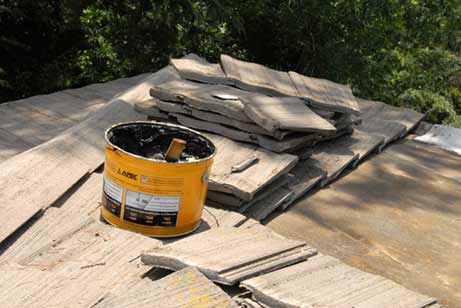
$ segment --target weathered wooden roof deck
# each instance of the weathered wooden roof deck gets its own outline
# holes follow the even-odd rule
[[[113,97],[139,82],[149,74],[142,74],[129,78],[123,78],[105,83],[93,84],[80,88],[66,90],[49,94],[35,96],[15,101],[0,104],[0,162],[48,140],[85,119],[94,112],[104,105]]]
[[[5,193],[9,186],[14,188],[10,194],[25,205],[19,209],[13,204],[5,203],[2,207],[19,220],[5,222],[0,231],[0,272],[4,273],[0,279],[11,286],[0,291],[0,305],[42,307],[49,303],[62,307],[92,307],[103,300],[113,300],[108,288],[119,290],[126,277],[143,275],[148,271],[138,258],[141,250],[161,246],[161,242],[110,227],[99,222],[95,213],[101,176],[93,171],[103,161],[101,146],[103,127],[112,120],[125,119],[116,113],[125,113],[127,118],[134,116],[133,103],[141,98],[146,99],[149,90],[160,76],[154,74],[140,84],[146,75],[138,76],[8,103],[0,106],[0,159],[6,168],[0,172],[0,183]],[[413,307],[428,307],[435,301],[430,297],[438,297],[454,307],[461,305],[459,278],[460,261],[456,258],[461,252],[460,224],[461,212],[454,207],[459,199],[459,158],[433,148],[415,145],[412,140],[391,146],[382,156],[375,157],[336,183],[299,203],[287,213],[278,216],[268,224],[270,228],[294,238],[305,240],[308,244],[355,266],[394,280],[409,289],[390,283],[396,296],[415,295],[407,289],[430,296],[414,296]],[[256,222],[237,213],[206,209],[204,229],[220,226],[246,228],[265,228]],[[45,178],[47,174],[53,174],[48,182],[36,193],[31,186]],[[369,206],[370,198],[375,201],[387,197],[385,206]],[[132,91],[112,101],[111,97],[137,84]],[[262,299],[273,296],[273,290],[258,290]],[[360,185],[347,189],[349,180],[360,177]],[[358,301],[367,293],[351,293],[350,297]],[[396,298],[389,299],[376,292],[382,302],[395,302]],[[18,289],[28,281],[35,286],[27,290]],[[37,164],[29,160],[39,151],[46,153],[46,157],[35,155]],[[275,299],[289,306],[292,297]],[[56,152],[53,146],[58,140],[63,142]],[[402,131],[394,133],[399,136],[410,128],[403,125]],[[317,295],[314,290],[309,298],[314,303]],[[347,301],[348,296],[336,297],[339,302]],[[44,288],[37,287],[44,279],[48,282]],[[7,176],[19,174],[20,182]],[[37,179],[27,177],[36,171]],[[27,153],[19,153],[39,145]],[[438,185],[448,185],[438,190]],[[386,126],[385,119],[379,125]],[[387,191],[383,197],[381,189]],[[429,190],[430,196],[423,198]],[[300,287],[297,292],[305,293]],[[111,105],[103,108],[110,101]]]

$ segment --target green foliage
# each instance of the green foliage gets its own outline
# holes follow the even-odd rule
[[[433,92],[425,90],[421,90],[409,89],[399,96],[399,100],[402,106],[416,110],[420,112],[427,113],[427,120],[434,123],[440,123],[458,126],[461,124],[461,118],[456,112],[451,102],[443,96],[436,94]]]
[[[322,0],[117,0],[20,0],[0,0],[0,101],[97,82],[159,69],[167,63],[170,57],[178,57],[194,51],[212,61],[218,61],[220,53],[225,53],[264,64],[277,69],[297,71],[304,74],[326,78],[351,85],[358,96],[385,101],[391,104],[410,107],[428,113],[431,121],[459,126],[461,109],[461,0]]]

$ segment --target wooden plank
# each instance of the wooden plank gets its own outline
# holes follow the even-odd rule
[[[94,307],[96,308],[128,308],[145,307],[168,308],[238,308],[239,306],[222,290],[208,279],[196,269],[192,267],[188,267],[156,281],[146,278],[140,280],[132,286],[121,288],[118,294],[114,292],[112,296],[110,296]]]
[[[90,218],[93,217],[95,212],[99,212],[99,201],[101,200],[102,180],[102,174],[94,173],[75,191],[71,190],[66,193],[67,198],[63,204],[58,207],[50,207],[44,211],[43,215],[38,217],[27,229],[21,236],[4,245],[6,247],[0,251],[0,264],[10,262],[23,263],[35,253],[55,243],[66,235],[83,227],[88,223]]]
[[[296,156],[288,154],[278,154],[270,152],[252,145],[239,143],[217,135],[206,134],[217,148],[217,153],[214,159],[212,171],[210,177],[209,190],[221,191],[222,192],[232,194],[244,200],[248,201],[252,199],[258,191],[287,172],[294,167],[298,160]],[[253,156],[259,158],[258,162],[242,172],[236,173],[232,172],[232,167]]]
[[[318,255],[304,262],[242,282],[242,286],[250,290],[257,301],[271,307],[291,308],[298,307],[326,307],[355,307],[359,308],[386,307],[406,307],[423,308],[435,303],[435,299],[416,293],[382,277],[364,272],[346,265],[338,260],[324,255]]]
[[[0,270],[0,283],[2,287],[0,294],[0,306],[13,308],[32,307],[57,307],[90,308],[99,302],[113,289],[139,278],[150,269],[142,265],[138,257],[142,250],[159,245],[159,241],[130,232],[118,229],[94,219],[80,229],[69,233],[58,239],[50,245],[38,251],[22,262],[22,268],[13,270],[7,265],[1,265]]]
[[[253,123],[253,121],[246,116],[243,110],[244,106],[240,99],[242,97],[246,95],[250,95],[250,93],[231,87],[223,85],[209,85],[191,82],[189,81],[179,80],[177,81],[168,82],[152,88],[150,92],[151,96],[160,100],[184,103],[199,110],[215,112],[244,122]],[[223,99],[216,97],[218,95],[229,95],[232,97],[236,97],[238,99]]]
[[[189,237],[180,240],[162,247],[152,249],[142,254],[142,260],[145,264],[177,270],[190,266],[196,266],[208,279],[231,285],[248,277],[250,277],[304,260],[316,253],[315,249],[309,247],[305,243],[284,238],[274,233],[267,228],[240,228],[220,227]]]
[[[254,122],[269,131],[283,130],[287,130],[303,132],[312,132],[326,134],[332,133],[337,130],[332,124],[309,109],[301,99],[294,97],[270,97],[262,95],[246,96],[243,100],[245,104],[244,111]]]
[[[22,225],[42,209],[48,207],[61,196],[80,179],[102,164],[104,157],[104,131],[111,125],[115,123],[143,118],[134,111],[133,104],[139,100],[148,98],[148,90],[154,83],[164,79],[165,70],[162,70],[152,76],[150,80],[137,86],[113,101],[87,120],[71,128],[62,134],[49,141],[12,158],[0,165],[0,191],[5,200],[0,206],[5,222],[0,227],[0,241],[4,240]]]
[[[350,87],[333,82],[328,80],[309,77],[290,71],[288,74],[299,93],[299,96],[307,99],[312,106],[322,109],[344,113],[349,113],[357,115],[360,114],[360,109]]]
[[[225,75],[224,72],[219,64],[213,64],[200,57],[192,53],[178,59],[174,59],[174,58],[170,60],[171,64],[178,72],[182,79],[184,79],[206,83],[211,84],[232,85],[235,83]]]
[[[221,55],[221,64],[227,77],[234,80],[236,86],[244,90],[258,92],[272,96],[299,96],[298,92],[292,83],[288,74],[288,73],[271,69],[259,64],[238,60],[226,55]]]

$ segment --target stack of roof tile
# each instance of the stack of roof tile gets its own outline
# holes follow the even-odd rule
[[[175,122],[203,132],[214,142],[218,149],[211,176],[207,201],[209,205],[231,208],[258,220],[264,219],[276,209],[284,209],[300,197],[316,186],[322,187],[334,180],[347,168],[356,165],[373,151],[380,150],[387,144],[405,135],[422,119],[423,115],[406,109],[389,106],[383,103],[356,99],[349,87],[326,80],[304,76],[294,72],[276,71],[259,64],[241,61],[222,54],[220,64],[210,63],[194,54],[178,59],[172,59],[169,67],[163,70],[169,76],[149,89],[151,98],[137,103],[135,107],[137,111],[159,120]]]
[[[342,131],[350,129],[352,125],[351,115],[359,115],[359,108],[350,88],[324,80],[310,78],[291,72],[291,73],[275,71],[258,64],[245,62],[223,55],[221,61],[222,69],[219,64],[212,64],[194,54],[181,59],[172,59],[172,65],[178,73],[177,79],[153,87],[150,92],[153,99],[138,105],[139,109],[158,117],[171,117],[181,124],[193,128],[216,133],[234,140],[255,144],[274,152],[292,151],[308,145],[312,145],[320,140],[333,137]]]

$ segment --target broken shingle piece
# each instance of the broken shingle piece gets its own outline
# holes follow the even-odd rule
[[[325,178],[319,183],[322,187],[326,185],[337,178],[342,172],[344,170],[355,162],[360,155],[355,153],[352,148],[355,143],[360,142],[349,135],[346,135],[331,141],[319,143],[311,149],[312,153],[309,159],[303,162],[303,167],[310,169],[319,169],[325,172]]]
[[[196,269],[197,268],[189,267],[171,274],[157,281],[153,281],[147,277],[141,280],[129,288],[124,288],[121,294],[114,294],[95,306],[95,308],[136,308],[141,307],[172,308],[194,308],[198,307],[205,308],[238,308],[239,306],[222,290]]]
[[[381,136],[373,134],[366,133],[356,129],[350,136],[351,143],[350,148],[356,155],[358,155],[357,159],[354,163],[354,167],[360,162],[364,160],[367,156],[381,147],[384,142],[385,138]]]
[[[363,112],[362,117],[363,119],[361,125],[357,126],[358,129],[369,134],[372,134],[384,137],[384,143],[380,149],[391,142],[392,142],[405,136],[417,126],[424,117],[425,115],[409,109],[392,106],[381,102],[362,99],[358,99],[359,106]]]
[[[362,111],[362,117],[364,123],[374,121],[372,120],[389,121],[394,122],[404,126],[406,131],[405,134],[409,133],[415,126],[419,124],[422,119],[424,119],[425,115],[410,109],[392,106],[384,103],[383,102],[367,100],[358,98],[357,101]]]
[[[273,96],[298,96],[298,92],[292,83],[288,74],[288,73],[271,69],[259,64],[238,60],[226,55],[221,55],[221,64],[227,77],[233,79],[237,87],[249,91],[254,91]]]
[[[314,107],[342,113],[349,113],[357,115],[360,114],[360,109],[350,87],[333,82],[328,80],[310,77],[305,76],[292,71],[288,73],[299,94],[299,96],[308,100]]]
[[[172,65],[178,72],[182,79],[184,79],[206,83],[211,84],[233,85],[234,82],[230,79],[226,77],[220,65],[221,64],[216,64],[210,63],[204,59],[195,54],[192,53],[178,59],[171,59],[170,61]]]
[[[256,193],[283,175],[289,172],[296,164],[298,160],[296,156],[288,154],[279,154],[268,151],[253,145],[236,142],[218,135],[205,134],[217,148],[217,153],[214,159],[213,167],[210,175],[209,190],[219,191],[225,193],[231,194],[243,200],[248,201],[252,200]],[[247,160],[250,157],[256,157],[260,160],[256,163],[239,173],[232,172],[232,167]]]
[[[211,280],[231,285],[241,280],[280,268],[306,259],[315,254],[316,250],[302,242],[288,239],[276,234],[267,228],[238,228],[223,227],[212,229],[202,233],[176,241],[161,248],[155,248],[145,252],[142,256],[143,263],[154,266],[178,270],[188,266],[195,266]]]
[[[291,308],[307,308],[314,307],[331,308],[344,307],[367,308],[387,308],[402,307],[423,308],[435,303],[435,299],[416,293],[382,277],[364,272],[349,266],[334,258],[320,254],[304,262],[244,281],[240,285],[251,291],[256,300],[270,307]]]
[[[384,140],[382,144],[379,149],[382,150],[385,146],[394,141],[400,139],[404,135],[406,131],[406,127],[402,124],[397,122],[387,120],[383,120],[379,118],[373,118],[371,119],[365,119],[362,124],[356,127],[356,129],[370,135],[375,135],[383,138]]]
[[[245,214],[254,219],[259,221],[264,219],[270,215],[271,213],[280,208],[286,208],[293,202],[294,198],[294,193],[289,189],[285,187],[281,187],[273,193],[258,201],[253,203],[246,209]]]
[[[306,194],[318,184],[326,178],[327,173],[318,166],[320,165],[312,163],[308,160],[302,160],[290,171],[290,175],[292,175],[289,182],[286,186],[289,190],[293,192],[293,201],[297,200]]]
[[[331,123],[324,119],[308,108],[304,102],[300,99],[295,97],[271,97],[263,95],[252,95],[241,99],[244,103],[244,111],[249,118],[262,127],[269,131],[284,130],[303,132],[313,132],[323,134],[335,133],[336,129]]]

